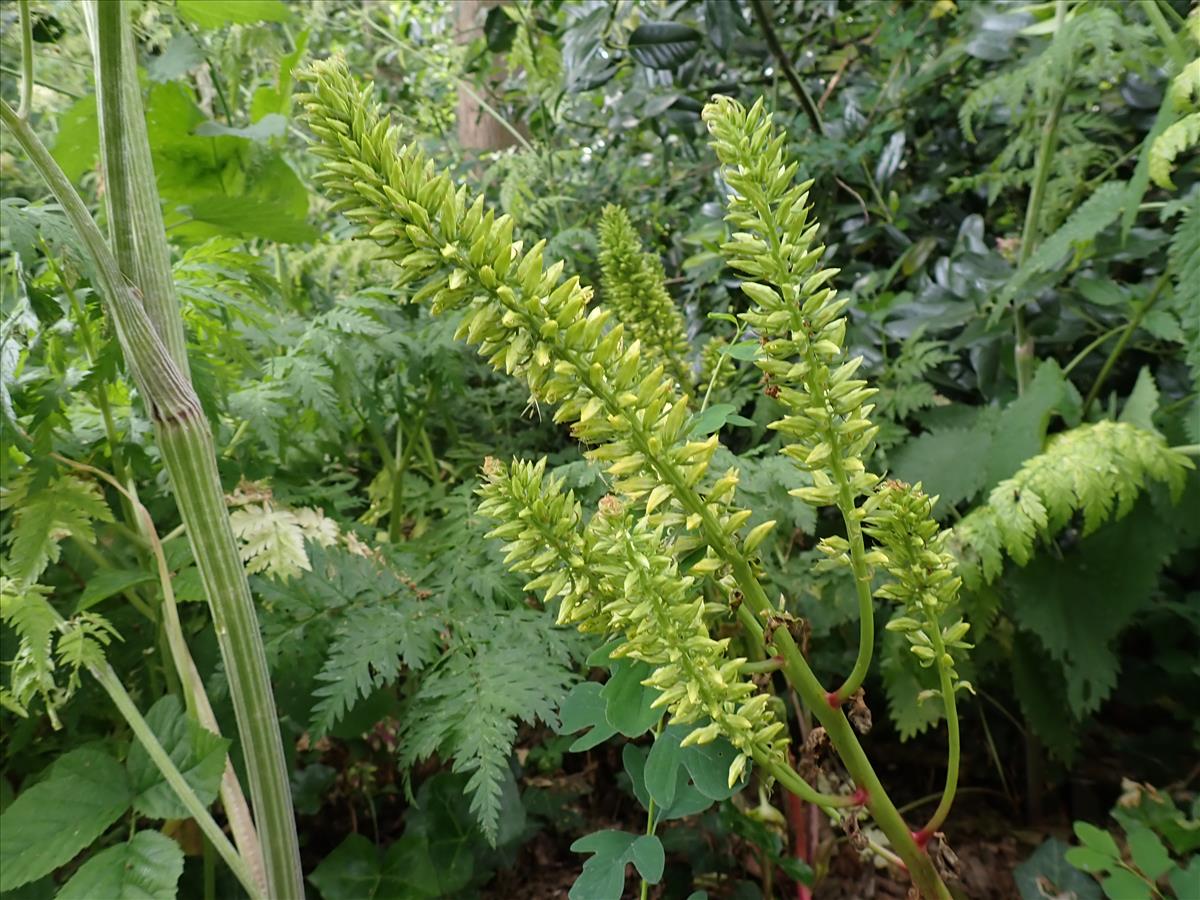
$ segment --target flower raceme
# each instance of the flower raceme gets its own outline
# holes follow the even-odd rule
[[[768,695],[760,692],[740,672],[747,659],[728,657],[729,639],[713,640],[705,616],[705,603],[695,578],[680,573],[663,526],[654,527],[611,494],[601,499],[598,510],[581,530],[581,507],[556,477],[544,478],[546,459],[535,464],[516,461],[507,467],[491,457],[485,462],[480,513],[501,522],[488,536],[505,539],[506,564],[517,571],[534,576],[525,589],[540,590],[548,601],[560,596],[559,624],[575,624],[585,631],[624,635],[611,657],[641,660],[656,668],[644,683],[660,691],[654,707],[665,707],[677,724],[705,723],[692,731],[683,744],[708,743],[723,734],[739,752],[728,773],[730,787],[741,777],[750,758],[770,772],[784,766],[785,729],[771,714]]]
[[[601,281],[604,300],[613,308],[620,320],[643,345],[647,352],[655,355],[683,388],[690,387],[694,377],[688,364],[689,346],[683,317],[666,289],[662,263],[657,255],[645,251],[624,208],[610,204],[603,209],[599,230]]]
[[[764,589],[752,554],[774,526],[769,522],[741,534],[751,512],[736,507],[737,469],[715,477],[708,472],[719,438],[693,436],[694,416],[661,350],[625,337],[647,324],[644,316],[625,326],[574,277],[564,279],[562,262],[545,266],[542,241],[527,250],[514,238],[511,218],[497,215],[434,166],[416,146],[400,146],[397,132],[379,112],[369,86],[360,86],[337,58],[316,63],[301,76],[309,91],[300,98],[324,164],[319,178],[345,214],[398,265],[415,301],[461,316],[458,332],[496,367],[525,380],[535,400],[557,404],[554,421],[569,423],[591,459],[606,466],[613,492],[590,517],[541,463],[486,463],[480,510],[499,522],[491,534],[506,541],[507,565],[531,577],[527,587],[559,603],[560,622],[621,639],[617,655],[645,661],[655,669],[647,680],[676,721],[695,725],[689,740],[701,743],[723,734],[740,752],[728,776],[735,783],[750,760],[799,796],[827,808],[865,803],[925,894],[949,896],[868,763],[840,707],[863,681],[873,648],[872,566],[886,567],[895,585],[879,593],[908,607],[917,587],[938,596],[935,621],[950,615],[952,573],[922,495],[884,485],[863,465],[877,433],[869,418],[873,390],[855,376],[861,359],[846,360],[844,302],[827,285],[835,271],[818,267],[823,253],[806,207],[808,185],[792,185],[795,168],[760,101],[749,109],[719,97],[704,110],[726,186],[733,237],[723,248],[753,304],[741,317],[763,343],[758,365],[786,413],[774,426],[790,441],[784,452],[812,477],[812,485],[794,492],[809,503],[839,506],[848,531],[844,549],[829,541],[825,549],[852,567],[860,599],[860,651],[854,670],[837,691],[825,691]],[[858,788],[852,796],[819,795],[785,763],[785,724],[774,720],[769,698],[745,679],[745,662],[709,633],[703,587],[741,600],[735,612],[747,639],[774,657],[827,732]],[[931,825],[939,825],[953,797],[957,774],[957,735],[952,690],[942,692],[954,730],[946,792]],[[640,250],[610,211],[607,223],[626,263]],[[937,562],[926,583],[913,581],[911,554]],[[962,622],[937,640],[960,651]],[[863,525],[881,542],[866,553]]]
[[[813,485],[792,492],[815,505],[830,505],[868,493],[879,479],[865,471],[862,459],[869,455],[877,429],[867,417],[873,407],[865,403],[877,391],[854,377],[862,357],[844,360],[845,318],[841,314],[848,302],[826,285],[838,271],[818,267],[825,248],[816,241],[818,225],[809,221],[807,201],[810,182],[794,184],[797,164],[785,158],[786,135],[774,127],[761,99],[748,110],[729,98],[717,97],[703,111],[729,193],[727,220],[734,229],[733,240],[721,246],[731,266],[749,277],[741,285],[755,306],[740,317],[759,334],[763,344],[758,364],[788,414],[770,426],[794,441],[782,451],[813,476]]]
[[[737,473],[727,473],[710,488],[699,488],[718,444],[717,435],[691,440],[689,404],[663,362],[653,361],[638,339],[626,344],[625,329],[576,277],[564,278],[561,261],[545,267],[542,240],[527,251],[513,236],[512,218],[485,208],[482,197],[471,201],[465,187],[455,188],[448,173],[438,171],[417,146],[400,146],[397,131],[379,112],[369,85],[360,87],[337,57],[317,62],[300,76],[310,87],[300,98],[310,130],[322,140],[312,151],[326,159],[318,179],[337,200],[336,206],[402,268],[402,281],[414,286],[413,302],[431,301],[433,312],[461,312],[458,335],[477,347],[494,367],[524,379],[536,400],[556,404],[555,422],[571,422],[573,435],[591,447],[587,456],[606,465],[616,491],[628,502],[643,503],[658,525],[687,528],[694,533],[676,539],[679,552],[718,542],[726,552],[751,513],[730,506]],[[700,561],[701,571],[718,569],[723,553],[710,554]],[[694,534],[700,521],[707,527],[703,537]]]

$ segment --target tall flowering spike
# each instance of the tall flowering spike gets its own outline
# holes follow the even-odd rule
[[[955,658],[971,647],[964,639],[970,627],[958,613],[957,597],[962,581],[957,575],[955,557],[946,549],[950,532],[941,530],[932,517],[934,499],[926,495],[919,483],[913,486],[890,479],[883,483],[864,504],[864,531],[878,542],[879,548],[874,551],[891,578],[875,593],[879,598],[893,601],[900,606],[899,614],[887,624],[889,630],[903,633],[923,666],[936,666],[945,672],[956,690],[967,683],[958,681]]]
[[[574,436],[591,446],[588,457],[605,464],[618,492],[654,512],[656,524],[702,531],[676,540],[680,552],[708,543],[711,553],[701,562],[715,569],[714,561],[732,557],[732,538],[749,514],[732,506],[732,497],[709,499],[698,486],[718,445],[717,435],[691,440],[688,403],[662,364],[648,360],[640,342],[625,343],[624,329],[576,277],[563,279],[563,264],[543,265],[543,241],[526,250],[513,239],[513,220],[486,208],[482,198],[471,199],[465,187],[457,187],[416,146],[399,146],[398,133],[379,112],[370,86],[362,86],[350,76],[342,59],[336,57],[317,62],[299,76],[309,89],[299,97],[309,128],[322,141],[312,150],[326,160],[318,177],[344,215],[403,269],[402,280],[414,288],[414,302],[431,302],[433,312],[462,311],[458,335],[477,347],[493,366],[524,379],[537,400],[558,405],[554,421],[571,423]]]
[[[862,358],[846,359],[844,344],[846,321],[841,314],[848,301],[836,299],[835,291],[827,285],[837,270],[819,268],[825,248],[816,241],[817,224],[809,221],[808,190],[811,183],[793,184],[797,166],[785,156],[786,135],[774,128],[760,98],[749,110],[727,97],[716,97],[703,111],[729,192],[727,220],[733,228],[733,240],[722,246],[730,265],[747,276],[741,285],[755,306],[741,317],[763,338],[763,352],[757,362],[789,414],[771,425],[793,442],[783,451],[812,476],[815,484],[792,492],[815,505],[849,504],[872,489],[879,478],[866,471],[862,460],[870,454],[877,429],[867,417],[873,407],[865,402],[877,391],[854,377]]]
[[[604,208],[599,228],[601,283],[604,298],[633,337],[641,341],[648,354],[652,354],[655,361],[661,361],[681,385],[690,386],[694,378],[687,361],[690,348],[683,317],[665,287],[665,275],[661,260],[656,254],[645,252],[626,211],[611,203]]]
[[[772,716],[768,697],[742,676],[743,658],[728,658],[728,639],[714,641],[704,620],[705,603],[693,577],[679,573],[676,553],[662,526],[652,527],[645,516],[636,516],[617,497],[605,497],[587,526],[581,530],[579,506],[556,478],[544,478],[545,459],[535,464],[514,461],[508,468],[491,459],[485,465],[480,512],[500,522],[491,534],[506,539],[507,563],[513,570],[536,576],[529,586],[543,591],[546,599],[562,596],[559,622],[574,622],[583,630],[623,635],[624,640],[611,655],[644,661],[655,668],[645,683],[661,692],[655,702],[681,724],[701,723],[683,743],[708,743],[723,734],[739,752],[728,773],[731,786],[741,775],[749,758],[771,769],[784,765],[785,727]]]

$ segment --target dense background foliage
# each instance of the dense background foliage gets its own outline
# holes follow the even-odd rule
[[[1197,843],[1169,798],[1192,811],[1200,716],[1200,478],[1192,471],[1173,498],[1161,478],[1087,445],[1054,461],[1063,482],[1100,473],[1110,492],[1069,500],[1014,553],[1010,536],[979,536],[995,488],[1079,424],[1115,419],[1151,430],[1195,456],[1200,439],[1200,174],[1184,138],[1172,154],[1155,140],[1196,106],[1200,86],[1171,80],[1197,54],[1184,3],[837,2],[833,0],[513,0],[504,4],[180,1],[144,4],[135,17],[149,133],[197,387],[217,439],[220,469],[267,641],[310,885],[321,897],[558,896],[580,873],[571,841],[604,828],[645,830],[644,802],[667,778],[673,804],[659,833],[667,863],[599,838],[575,848],[593,854],[573,897],[601,897],[630,860],[661,896],[760,897],[823,878],[818,896],[867,896],[886,875],[858,862],[844,835],[798,840],[808,815],[756,786],[730,797],[699,759],[647,760],[652,714],[637,665],[610,661],[599,643],[560,628],[506,568],[473,496],[484,456],[548,458],[566,486],[594,501],[605,478],[524,391],[454,340],[455,318],[431,317],[315,190],[316,160],[293,116],[294,67],[308,57],[344,52],[352,71],[370,76],[408,137],[515,218],[518,232],[619,303],[600,248],[606,204],[622,205],[681,316],[686,344],[665,349],[707,402],[701,424],[737,455],[751,523],[779,521],[762,558],[771,586],[804,621],[817,673],[849,669],[859,633],[853,587],[845,574],[817,572],[815,541],[839,526],[786,491],[803,483],[766,427],[779,411],[751,362],[758,350],[731,318],[746,304],[718,249],[728,237],[717,170],[698,112],[713,93],[766,101],[788,133],[852,318],[848,341],[879,393],[875,469],[926,486],[946,527],[963,523],[974,651],[963,709],[965,787],[947,829],[967,896],[1037,896],[1042,884],[1098,898],[1100,887],[1062,862],[1073,819],[1104,823],[1115,802],[1124,833],[1153,830],[1181,860]],[[211,624],[141,399],[132,389],[85,256],[28,162],[7,136],[0,156],[4,575],[43,589],[63,615],[119,632],[106,653],[142,709],[182,722],[161,625],[154,563],[128,501],[106,484],[51,461],[50,453],[92,464],[135,488],[162,538],[187,634],[220,722],[232,716]],[[21,793],[62,778],[90,752],[132,784],[95,832],[95,854],[142,818],[161,819],[183,850],[181,896],[233,895],[197,830],[160,798],[121,721],[93,682],[29,655],[21,620],[6,613],[0,637],[3,742],[0,806],[15,829]],[[90,57],[77,5],[33,2],[36,73],[32,122],[86,198],[102,199]],[[936,801],[944,750],[940,714],[898,634],[884,632],[866,694],[875,722],[867,742],[899,804]],[[49,897],[80,868],[82,846],[14,888],[11,897]],[[3,96],[16,105],[20,52],[16,3],[3,4]],[[213,797],[223,749],[179,738],[180,760]],[[1112,492],[1124,478],[1144,492],[1114,521]],[[64,830],[76,812],[42,808]],[[3,869],[23,850],[5,838]]]

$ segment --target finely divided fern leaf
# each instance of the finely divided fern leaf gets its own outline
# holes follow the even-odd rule
[[[1159,187],[1174,190],[1175,186],[1171,178],[1175,160],[1181,153],[1200,144],[1200,112],[1195,112],[1184,117],[1164,130],[1151,146],[1149,168],[1151,178]]]
[[[407,767],[440,751],[453,757],[453,771],[470,773],[471,808],[488,840],[494,842],[498,834],[501,793],[510,755],[517,736],[517,721],[555,723],[555,711],[574,679],[570,663],[574,642],[552,628],[552,618],[542,613],[524,609],[488,611],[460,625],[463,640],[427,674],[412,700],[401,737],[400,762]]]
[[[415,671],[424,668],[437,653],[442,620],[424,607],[416,595],[410,592],[407,596],[379,600],[378,604],[349,610],[328,648],[328,656],[317,678],[322,684],[314,693],[319,699],[313,711],[312,728],[319,733],[325,733],[360,700],[378,688],[396,682],[405,667]]]
[[[99,488],[94,484],[71,475],[65,475],[56,478],[44,487],[32,491],[28,476],[18,480],[0,497],[0,509],[15,508],[11,528],[3,539],[10,544],[10,554],[5,566],[5,574],[23,584],[32,584],[51,562],[57,562],[60,556],[60,542],[69,536],[87,543],[95,543],[94,521],[112,522],[112,515]]]
[[[992,317],[997,318],[1008,303],[1015,299],[1031,278],[1040,273],[1049,271],[1078,246],[1092,240],[1119,217],[1126,201],[1126,184],[1122,182],[1109,182],[1104,184],[1073,212],[1059,229],[1044,240],[1004,287]]]
[[[952,544],[960,561],[960,571],[967,586],[974,587],[993,581],[1000,573],[1006,553],[1022,566],[1030,560],[1039,536],[1051,537],[1063,528],[1078,510],[1083,515],[1083,534],[1088,535],[1109,519],[1126,516],[1147,481],[1165,482],[1176,496],[1182,490],[1187,470],[1194,467],[1189,458],[1169,448],[1159,435],[1125,422],[1104,421],[1072,429],[1053,438],[1045,452],[1029,459],[1013,477],[999,483],[989,496],[988,502],[964,517],[953,530]]]

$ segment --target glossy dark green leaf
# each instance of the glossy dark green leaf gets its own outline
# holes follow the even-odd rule
[[[692,27],[673,22],[650,22],[639,26],[629,35],[628,46],[630,54],[639,64],[656,69],[674,69],[690,59],[700,47],[702,35]]]

